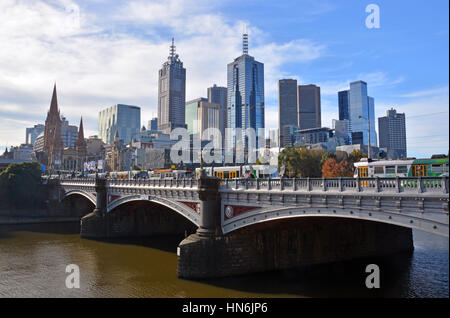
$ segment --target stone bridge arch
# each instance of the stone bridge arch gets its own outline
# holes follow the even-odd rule
[[[74,190],[64,193],[58,205],[58,210],[66,216],[71,216],[82,217],[92,212],[96,205],[96,201],[95,196],[80,190]]]
[[[93,194],[80,190],[71,190],[69,191],[64,193],[64,194],[61,199],[61,202],[69,198],[70,196],[75,195],[79,195],[85,198],[91,202],[95,207],[96,203],[96,198]]]
[[[148,195],[129,195],[117,199],[113,201],[107,205],[107,213],[110,213],[114,210],[125,204],[132,202],[141,201],[151,202],[165,207],[180,215],[192,223],[196,226],[200,226],[199,225],[200,214],[182,203],[165,198],[160,196]]]
[[[222,231],[225,234],[260,223],[277,221],[283,219],[305,218],[312,217],[327,217],[369,221],[393,225],[411,229],[416,229],[438,235],[448,237],[449,230],[445,218],[449,216],[442,214],[429,218],[424,218],[423,214],[419,212],[413,213],[407,213],[383,209],[379,209],[375,211],[373,209],[355,208],[317,207],[274,207],[270,208],[258,208],[231,218],[227,220],[225,211],[222,211],[222,218],[223,222]],[[434,214],[429,212],[427,214]]]

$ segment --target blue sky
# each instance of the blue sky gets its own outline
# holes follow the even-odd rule
[[[422,157],[448,152],[449,84],[448,0],[414,1],[319,1],[307,0],[285,1],[206,1],[202,0],[130,1],[74,1],[70,0],[26,1],[2,0],[0,6],[0,143],[0,149],[25,142],[25,127],[44,122],[50,101],[53,82],[57,82],[60,109],[71,123],[78,125],[81,115],[85,120],[85,135],[97,134],[97,117],[100,110],[117,103],[137,105],[142,108],[142,125],[156,113],[157,97],[157,71],[167,57],[171,36],[175,37],[177,50],[187,70],[187,100],[206,95],[206,89],[214,83],[226,86],[226,67],[241,51],[241,35],[244,23],[249,30],[250,54],[265,64],[266,128],[277,128],[277,81],[282,78],[297,78],[299,83],[320,85],[322,93],[322,125],[331,127],[331,119],[337,118],[337,91],[348,88],[349,81],[363,80],[368,83],[369,95],[375,98],[376,117],[383,116],[390,106],[406,113],[408,155]],[[364,23],[368,14],[364,9],[372,2],[380,7],[380,29],[368,29]]]

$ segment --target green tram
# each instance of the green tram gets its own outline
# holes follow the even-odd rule
[[[359,162],[355,163],[354,178],[358,177],[362,178],[369,177],[383,177],[387,178],[392,177],[431,177],[448,176],[449,172],[449,160],[447,156],[446,158],[416,159],[394,160],[385,160],[369,161],[365,158]]]

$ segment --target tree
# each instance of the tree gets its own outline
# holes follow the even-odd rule
[[[336,160],[337,162],[336,155],[336,154],[332,152],[325,152],[322,156],[320,163],[321,167],[323,167],[323,164],[330,158],[332,158]]]
[[[284,149],[279,155],[278,160],[278,166],[281,172],[281,166],[285,168],[284,174],[289,177],[321,177],[321,167],[320,162],[323,155],[323,151],[319,150],[310,150],[305,147],[297,147],[288,147]]]
[[[339,165],[334,158],[328,158],[324,163],[322,167],[322,177],[325,178],[333,178],[338,176],[339,172],[338,167],[339,169]]]
[[[338,166],[338,176],[341,177],[353,177],[354,170],[354,166],[353,163],[346,160],[344,160],[340,162]]]
[[[348,158],[348,162],[349,161],[353,163],[358,162],[362,159],[360,158],[367,158],[367,154],[363,153],[361,150],[357,149],[354,149],[350,154]]]
[[[41,182],[41,175],[40,166],[36,161],[31,163],[11,164],[4,171],[0,173],[0,202],[8,203],[18,207],[33,206],[36,197],[39,190],[39,186]]]

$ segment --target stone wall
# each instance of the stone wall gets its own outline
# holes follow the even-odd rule
[[[409,251],[413,250],[412,230],[410,229],[382,223],[351,219],[318,217],[307,217],[282,220],[257,224],[232,232],[225,236],[220,236],[213,238],[203,238],[195,234],[190,236],[181,242],[179,246],[178,267],[178,276],[186,278],[205,278],[227,276],[281,269],[340,261],[372,256],[379,256],[402,251]]]

